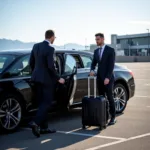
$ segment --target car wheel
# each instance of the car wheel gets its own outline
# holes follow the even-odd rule
[[[114,92],[113,90],[114,94],[114,96],[116,111],[116,113],[121,113],[125,110],[127,103],[127,96],[128,98],[126,88],[121,84],[116,84],[114,87]]]
[[[18,128],[22,118],[23,108],[19,98],[17,97],[19,96],[13,95],[8,95],[8,94],[1,97],[0,104],[0,128],[2,128],[2,131],[9,132],[15,131]]]

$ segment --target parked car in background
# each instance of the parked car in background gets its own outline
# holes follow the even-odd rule
[[[6,131],[13,131],[17,129],[20,123],[23,118],[29,116],[31,112],[37,111],[37,104],[35,99],[34,90],[34,85],[30,79],[31,75],[31,71],[28,63],[30,55],[31,50],[11,50],[7,51],[1,51],[0,54],[0,127]],[[92,62],[93,53],[89,52],[72,50],[56,50],[56,56],[55,54],[56,62],[56,67],[58,72],[66,81],[64,86],[65,88],[65,93],[61,92],[62,88],[59,84],[56,87],[55,99],[52,103],[52,107],[50,111],[54,111],[60,109],[62,105],[57,105],[59,104],[61,98],[61,104],[66,104],[65,108],[66,107],[72,108],[81,106],[81,101],[83,96],[87,95],[88,91],[87,86],[88,85],[87,80],[88,75],[90,71],[91,62]],[[121,113],[125,110],[127,103],[130,98],[134,96],[135,88],[134,78],[132,71],[125,67],[116,64],[114,69],[115,79],[115,83],[113,91],[114,93],[114,97],[116,105],[116,109],[117,113]]]

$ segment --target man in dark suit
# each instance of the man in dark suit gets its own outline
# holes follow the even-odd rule
[[[113,97],[113,92],[114,76],[113,72],[115,61],[115,50],[112,48],[104,44],[104,35],[101,33],[99,33],[95,35],[96,39],[97,46],[99,47],[94,52],[93,60],[91,66],[91,70],[90,75],[93,76],[95,75],[95,73],[94,71],[97,64],[98,64],[97,77],[97,84],[99,95],[107,95],[107,96],[109,103],[109,107],[111,118],[109,123],[108,124],[108,125],[112,125],[116,123],[115,116],[115,103]]]
[[[54,31],[50,30],[47,30],[45,34],[45,39],[43,42],[35,44],[33,47],[30,58],[29,63],[32,71],[32,75],[31,79],[33,83],[34,81],[35,86],[35,90],[36,100],[37,100],[39,104],[39,108],[36,115],[35,119],[30,124],[33,134],[38,137],[39,137],[41,132],[41,134],[48,133],[53,133],[57,131],[53,130],[50,130],[48,127],[48,110],[51,105],[51,103],[54,98],[54,93],[55,85],[56,81],[57,81],[62,84],[64,84],[64,79],[59,77],[59,76],[56,72],[54,64],[54,53],[55,49],[50,45],[54,43],[55,37]]]

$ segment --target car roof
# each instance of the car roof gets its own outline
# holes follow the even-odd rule
[[[1,49],[0,54],[5,54],[16,55],[20,55],[29,54],[31,51],[31,49],[25,49],[27,50],[21,49],[12,49],[10,50],[2,50]]]
[[[7,56],[7,54],[19,56],[29,54],[31,53],[31,49],[13,49],[9,50],[0,50],[0,54],[6,54]],[[89,51],[77,50],[69,50],[63,49],[59,50],[61,49],[57,50],[58,49],[54,50],[57,52],[55,53],[65,53],[63,52],[67,53],[76,54],[80,54],[85,55],[83,54],[88,55],[93,55],[93,52]],[[115,67],[118,67],[120,69],[126,69],[121,67],[123,67],[121,64],[121,66],[117,64],[115,64]]]
[[[0,54],[4,54],[17,55],[23,55],[30,54],[31,53],[31,49],[13,49],[9,50],[2,50],[1,49]],[[54,50],[57,52],[55,53],[64,53],[65,51],[65,53],[80,54],[89,54],[89,55],[93,54],[93,53],[89,51],[77,50],[69,50],[63,49],[59,50],[61,49],[57,50],[58,49]]]

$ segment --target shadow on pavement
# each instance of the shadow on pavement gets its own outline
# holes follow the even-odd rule
[[[15,133],[14,134],[4,135],[0,137],[0,142],[1,142],[0,146],[0,150],[9,150],[16,149],[14,150],[20,149],[26,149],[41,150],[41,149],[45,150],[50,149],[48,150],[61,149],[65,149],[65,147],[73,146],[73,145],[81,142],[92,137],[83,136],[79,136],[66,134],[60,133],[51,134],[41,135],[40,139],[33,136],[31,131],[30,130],[26,130],[22,129],[22,130]]]
[[[50,128],[56,128],[58,132],[54,134],[41,135],[41,137],[39,138],[35,138],[32,134],[31,130],[21,129],[16,132],[12,134],[6,135],[1,135],[0,138],[0,150],[7,149],[7,150],[11,150],[12,148],[21,149],[37,149],[35,150],[41,149],[45,149],[43,150],[50,149],[50,150],[57,149],[65,149],[65,147],[72,146],[77,143],[79,143],[90,138],[93,136],[100,134],[100,132],[99,128],[95,127],[91,127],[86,129],[87,130],[82,130],[81,115],[81,109],[74,109],[67,114],[68,115],[62,116],[61,116],[57,113],[49,115],[49,120],[50,120],[49,124]],[[67,134],[68,130],[69,131],[74,134]],[[81,136],[80,134],[86,134],[85,136]],[[27,123],[22,127],[26,127]],[[104,129],[107,130],[107,129],[108,128]],[[87,135],[90,134],[89,136]]]

